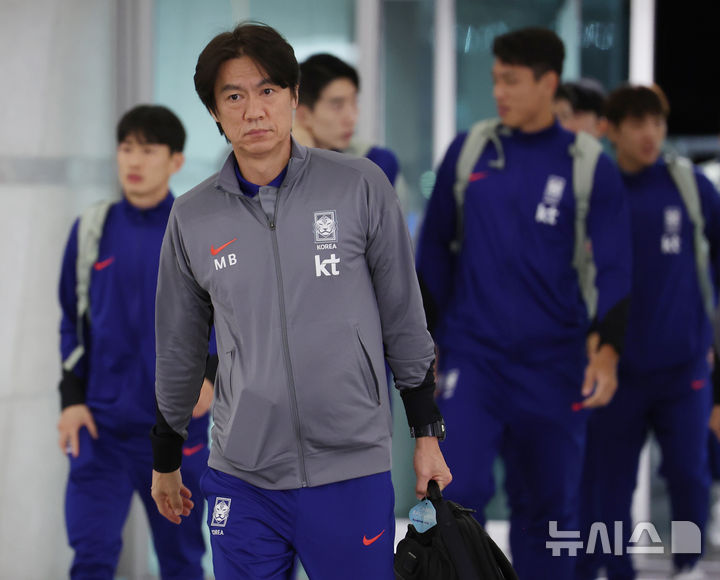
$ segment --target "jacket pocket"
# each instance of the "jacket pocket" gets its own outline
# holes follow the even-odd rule
[[[369,354],[361,335],[358,327],[356,326],[355,328],[358,345],[360,349],[362,373],[368,390],[368,394],[375,403],[379,405],[381,404],[379,387],[379,382]]]
[[[256,371],[245,357],[241,346],[237,346],[225,355],[229,367],[222,379],[222,398],[216,401],[213,430],[214,438],[223,457],[239,469],[254,471],[288,459],[297,449],[291,425],[293,420],[287,402],[287,387],[284,381],[270,380],[267,376],[257,377]]]

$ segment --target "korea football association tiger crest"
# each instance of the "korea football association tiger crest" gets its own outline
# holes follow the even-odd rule
[[[664,209],[664,231],[661,240],[661,250],[663,254],[680,254],[681,250],[681,244],[682,212],[679,206],[669,206]]]
[[[337,223],[334,209],[326,211],[314,212],[314,219],[313,228],[316,244],[337,242]]]
[[[213,511],[211,523],[210,525],[214,527],[225,527],[227,523],[229,515],[231,502],[231,498],[219,497],[219,495],[216,499]]]
[[[550,175],[547,181],[542,200],[537,207],[535,217],[536,222],[552,226],[556,226],[559,215],[559,211],[558,207],[562,199],[566,183],[565,177]]]

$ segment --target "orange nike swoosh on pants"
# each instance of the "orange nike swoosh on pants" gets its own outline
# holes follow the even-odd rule
[[[363,536],[363,543],[365,546],[369,546],[377,540],[383,535],[385,530],[383,529],[378,535],[374,537],[369,539],[365,536]]]
[[[205,447],[205,444],[201,443],[199,444],[191,447],[185,448],[182,449],[183,455],[188,456],[190,456],[196,453]]]

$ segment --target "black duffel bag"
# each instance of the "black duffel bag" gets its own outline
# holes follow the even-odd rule
[[[474,510],[465,508],[454,502],[443,499],[437,481],[429,480],[427,496],[436,510],[437,524],[425,532],[420,534],[410,523],[405,538],[398,544],[394,559],[394,572],[397,580],[518,580],[517,575],[505,555],[473,516]]]

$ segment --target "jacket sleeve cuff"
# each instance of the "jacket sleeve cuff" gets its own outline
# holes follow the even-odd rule
[[[219,360],[217,353],[213,355],[208,355],[206,360],[205,377],[207,379],[214,384],[215,382]]]
[[[156,423],[153,427],[150,433],[153,453],[153,469],[161,473],[167,473],[175,471],[180,468],[182,461],[182,447],[184,442],[184,438],[170,427],[159,409],[156,411]]]
[[[409,427],[414,428],[420,428],[442,419],[442,415],[439,410],[435,401],[435,381],[433,369],[434,362],[433,360],[422,384],[418,387],[410,389],[403,389],[400,394],[403,402]]]
[[[61,400],[61,410],[69,406],[79,404],[85,404],[86,400],[86,381],[76,375],[71,371],[63,370],[63,375],[59,385],[60,396]]]
[[[619,356],[622,352],[624,345],[629,306],[629,296],[617,302],[607,313],[602,320],[597,322],[596,328],[600,337],[599,347],[605,344],[611,345]]]

